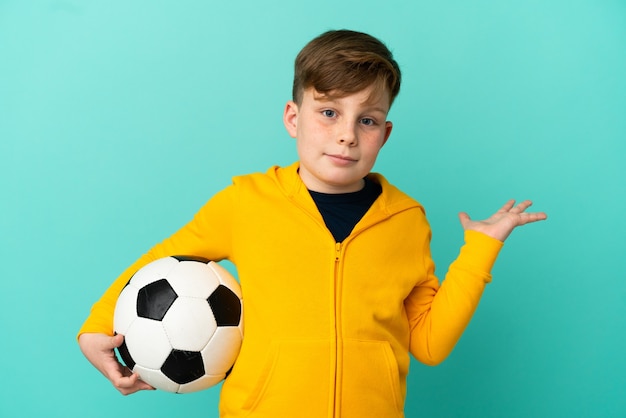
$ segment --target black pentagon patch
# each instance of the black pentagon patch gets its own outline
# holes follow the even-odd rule
[[[121,346],[117,348],[119,354],[122,359],[123,363],[130,369],[132,370],[136,364],[131,355],[128,349],[125,341],[124,341]]]
[[[177,297],[177,295],[166,279],[161,279],[149,284],[139,290],[137,298],[137,315],[140,317],[161,321],[166,313]]]
[[[208,300],[214,315],[218,327],[219,326],[238,326],[240,322],[241,312],[241,302],[235,293],[224,285],[220,285],[209,297]]]
[[[195,256],[187,256],[178,255],[174,256],[170,256],[181,262],[186,261],[194,261],[202,263],[207,264],[211,261],[209,260],[201,257]]]
[[[161,372],[173,381],[179,384],[184,384],[189,383],[203,376],[205,373],[201,352],[179,350],[173,349],[161,368]]]

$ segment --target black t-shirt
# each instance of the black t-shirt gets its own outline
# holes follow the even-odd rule
[[[354,227],[366,213],[382,191],[382,186],[366,178],[364,188],[356,192],[339,194],[329,194],[309,191],[328,228],[337,242],[342,242],[350,233]]]

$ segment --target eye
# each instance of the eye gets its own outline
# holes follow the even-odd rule
[[[361,122],[361,124],[368,126],[372,126],[376,124],[375,120],[370,118],[362,118],[360,122]]]
[[[336,112],[333,110],[327,109],[322,111],[322,115],[329,118],[332,118],[336,116]]]

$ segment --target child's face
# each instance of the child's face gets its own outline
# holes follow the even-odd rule
[[[386,120],[389,107],[389,94],[386,90],[380,94],[372,94],[373,86],[360,92],[339,98],[329,98],[310,88],[304,91],[302,100],[299,106],[293,101],[287,103],[284,115],[284,123],[290,135],[296,139],[300,165],[299,174],[308,189],[324,193],[346,193],[360,190],[363,186],[363,179],[371,170],[376,160],[378,153],[387,140],[392,130],[392,123]]]

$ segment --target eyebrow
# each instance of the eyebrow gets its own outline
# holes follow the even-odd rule
[[[389,111],[385,109],[380,107],[370,107],[372,108],[367,108],[368,111],[376,111],[380,112],[384,114],[387,114],[388,112]]]
[[[337,103],[342,97],[335,98],[331,97],[325,94],[318,93],[313,96],[313,99],[316,101],[328,103]],[[366,111],[370,112],[375,111],[382,113],[386,115],[389,110],[382,107],[377,106],[367,107],[367,100],[361,103],[366,106]]]

